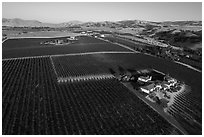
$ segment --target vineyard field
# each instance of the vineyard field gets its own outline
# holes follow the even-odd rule
[[[47,134],[51,135],[62,134],[166,134],[171,134],[172,132],[180,134],[178,130],[170,124],[162,117],[158,113],[153,110],[114,78],[109,78],[101,80],[92,80],[73,83],[57,84],[56,77],[50,58],[39,58],[21,59],[2,61],[2,86],[2,135],[13,134]]]
[[[186,84],[191,86],[192,94],[190,94],[198,100],[198,102],[202,102],[202,77],[201,73],[195,71],[186,67],[164,59],[150,56],[142,54],[96,54],[94,55],[90,55],[96,60],[105,63],[111,68],[115,70],[119,69],[118,68],[117,66],[120,66],[124,68],[125,69],[136,69],[153,68],[157,70],[166,74],[171,74],[171,76],[181,81],[184,81]],[[115,66],[115,68],[113,67],[111,66]]]
[[[106,74],[110,73],[108,70],[108,66],[106,65],[110,65],[103,62],[101,62],[97,60],[91,55],[79,55],[77,56],[67,56],[55,57],[51,57],[55,68],[57,73],[57,76],[60,77],[64,78],[67,77],[78,77],[88,75],[93,75]]]
[[[192,92],[191,92],[186,91],[176,96],[175,99],[174,104],[168,109],[168,113],[175,117],[190,134],[193,134],[198,135],[202,134],[202,106],[199,101],[195,98],[193,97]]]
[[[184,81],[187,85],[191,85],[192,91],[193,94],[190,94],[198,100],[198,102],[202,102],[202,87],[202,75],[200,75],[200,73],[190,69],[186,67],[167,60],[146,55],[142,54],[124,54],[120,53],[122,54],[98,54],[79,56],[66,56],[52,57],[54,63],[56,63],[55,66],[57,70],[58,73],[59,71],[59,76],[63,76],[64,74],[64,77],[71,76],[86,74],[97,74],[101,73],[110,74],[110,69],[111,69],[117,72],[119,67],[121,67],[125,69],[136,69],[153,68],[162,72],[166,74],[171,74],[172,77],[174,77],[179,80]],[[63,72],[63,69],[67,71],[72,70],[72,74],[68,72]]]

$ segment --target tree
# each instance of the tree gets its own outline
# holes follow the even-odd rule
[[[120,66],[118,66],[118,69],[121,74],[124,74],[125,70],[125,69]]]

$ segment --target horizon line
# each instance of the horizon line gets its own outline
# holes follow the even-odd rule
[[[177,22],[184,21],[188,22],[186,21],[191,21],[202,22],[202,20],[172,20],[158,21],[143,20],[141,19],[142,20],[138,19],[124,19],[113,21],[109,20],[97,21],[88,21],[74,20],[66,21],[58,23],[48,22],[44,22],[37,19],[25,19],[16,17],[14,18],[10,18],[2,17],[2,19],[12,19],[12,20],[14,19],[18,19],[28,21],[38,21],[42,23],[57,24],[65,23],[69,22],[76,21],[83,23],[92,22],[96,23],[99,22],[113,22],[128,21],[139,21],[154,22],[158,22],[156,23],[165,22]]]

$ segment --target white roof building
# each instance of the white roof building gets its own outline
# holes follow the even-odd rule
[[[142,89],[140,90],[148,94],[155,89],[155,84],[153,83],[147,86],[139,88]]]
[[[139,81],[146,82],[150,81],[152,78],[152,76],[146,76],[148,77],[140,76],[138,79]]]
[[[99,36],[104,38],[105,36],[106,35],[101,34],[103,35],[101,35]]]

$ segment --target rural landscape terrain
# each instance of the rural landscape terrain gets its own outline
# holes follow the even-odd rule
[[[173,21],[157,22],[137,20],[132,20],[93,22],[72,21],[58,24],[50,23],[45,23],[35,20],[12,19],[2,18],[2,135],[63,135],[67,134],[72,135],[110,135],[156,135],[202,135],[202,21]]]

